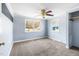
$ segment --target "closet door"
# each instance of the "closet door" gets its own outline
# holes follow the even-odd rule
[[[79,19],[74,19],[74,21],[72,23],[72,42],[73,46],[79,47]]]

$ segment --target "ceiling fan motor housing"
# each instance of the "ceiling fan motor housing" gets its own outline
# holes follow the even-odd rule
[[[46,16],[46,11],[47,10],[43,9],[41,11],[42,16]]]
[[[49,14],[53,12],[51,10],[47,11],[44,9],[43,10],[42,8],[41,13],[43,17],[46,16],[54,16],[51,14]]]

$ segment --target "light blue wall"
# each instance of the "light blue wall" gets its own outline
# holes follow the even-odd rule
[[[60,19],[58,20],[60,20],[59,29],[61,31],[57,32],[53,32],[52,27],[54,26],[49,22],[47,21],[49,20],[42,20],[41,23],[41,31],[39,32],[25,32],[25,19],[30,19],[23,16],[15,14],[15,15],[14,19],[15,17],[14,22],[14,27],[13,32],[14,30],[13,34],[14,32],[13,37],[14,41],[22,40],[36,38],[49,36],[50,39],[53,39],[59,41],[63,43],[66,43],[66,22],[67,24],[66,19],[66,15],[64,14],[65,15],[61,15],[51,19],[52,20]]]
[[[49,38],[50,38],[63,43],[66,43],[66,18],[67,20],[66,15],[61,15],[59,16],[58,16],[54,18],[52,18],[52,20],[56,20],[59,19],[60,20],[59,25],[59,32],[54,32],[52,29],[53,25],[52,22],[51,24],[49,20],[48,25],[48,34]]]
[[[13,32],[14,30],[13,34],[14,32],[13,37],[14,41],[22,40],[34,38],[45,37],[46,32],[45,34],[45,27],[46,29],[45,24],[45,20],[41,20],[41,31],[39,32],[25,32],[25,19],[28,20],[26,19],[30,19],[23,16],[15,14],[14,19],[14,27]]]
[[[52,27],[54,26],[49,22],[47,21],[49,20],[42,20],[41,23],[41,31],[39,32],[25,32],[25,19],[30,19],[23,16],[15,14],[14,21],[14,27],[13,32],[14,30],[13,34],[14,32],[13,37],[14,41],[22,40],[36,38],[49,36],[50,39],[53,39],[59,41],[63,43],[66,43],[66,15],[61,15],[51,19],[52,20],[60,19],[58,20],[60,20],[59,29],[61,31],[57,32],[53,32]]]

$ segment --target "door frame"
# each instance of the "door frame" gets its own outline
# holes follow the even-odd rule
[[[66,14],[67,18],[66,16],[67,19],[66,24],[67,22],[66,27],[66,33],[67,31],[66,36],[66,48],[71,48],[73,44],[72,43],[72,39],[70,39],[70,38],[69,32],[70,34],[69,26],[70,28],[69,23],[70,25],[69,19],[70,15],[69,14],[73,12],[79,11],[79,7],[74,7],[76,8],[73,8],[67,11]]]

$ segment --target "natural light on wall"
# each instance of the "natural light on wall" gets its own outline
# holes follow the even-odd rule
[[[31,20],[27,19],[29,20],[25,20],[25,32],[36,32],[40,31],[40,25],[41,21],[40,23],[41,20]]]

